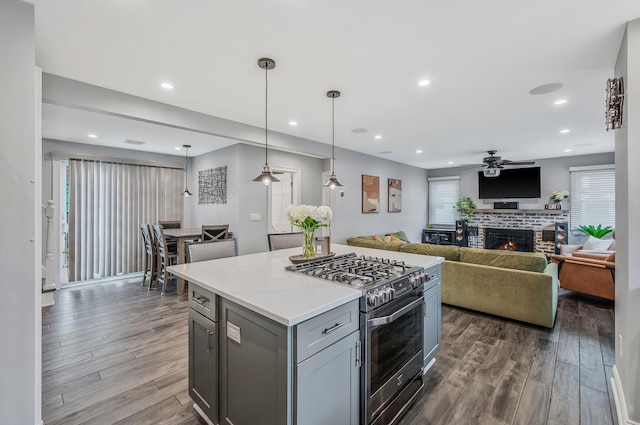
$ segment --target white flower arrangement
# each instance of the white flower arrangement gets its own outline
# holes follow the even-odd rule
[[[559,203],[565,199],[569,197],[569,192],[565,190],[561,190],[563,191],[553,191],[551,195],[550,200],[554,203]]]
[[[288,218],[291,224],[304,230],[313,231],[319,227],[328,227],[328,222],[332,217],[332,210],[327,206],[300,205],[296,206],[290,205],[286,210]]]

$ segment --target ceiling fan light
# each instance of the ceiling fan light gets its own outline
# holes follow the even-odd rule
[[[483,171],[484,178],[485,177],[498,177],[500,174],[500,168],[496,168],[498,167],[494,168],[485,168]]]

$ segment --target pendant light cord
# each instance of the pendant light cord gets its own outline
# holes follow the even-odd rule
[[[268,164],[268,157],[267,159],[268,151],[268,131],[267,127],[268,119],[268,70],[269,69],[265,68],[265,164]]]
[[[332,174],[335,174],[335,97],[332,97]]]

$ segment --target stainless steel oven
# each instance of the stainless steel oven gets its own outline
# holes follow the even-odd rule
[[[423,386],[422,377],[423,358],[424,306],[423,290],[421,286],[373,310],[361,313],[361,329],[365,345],[364,356],[364,369],[362,374],[363,396],[361,422],[367,425],[389,425],[396,422],[418,396]]]

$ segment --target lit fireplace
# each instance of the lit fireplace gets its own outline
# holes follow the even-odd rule
[[[490,249],[513,251],[534,252],[534,230],[508,229],[497,229],[487,228],[485,231],[485,248]]]

